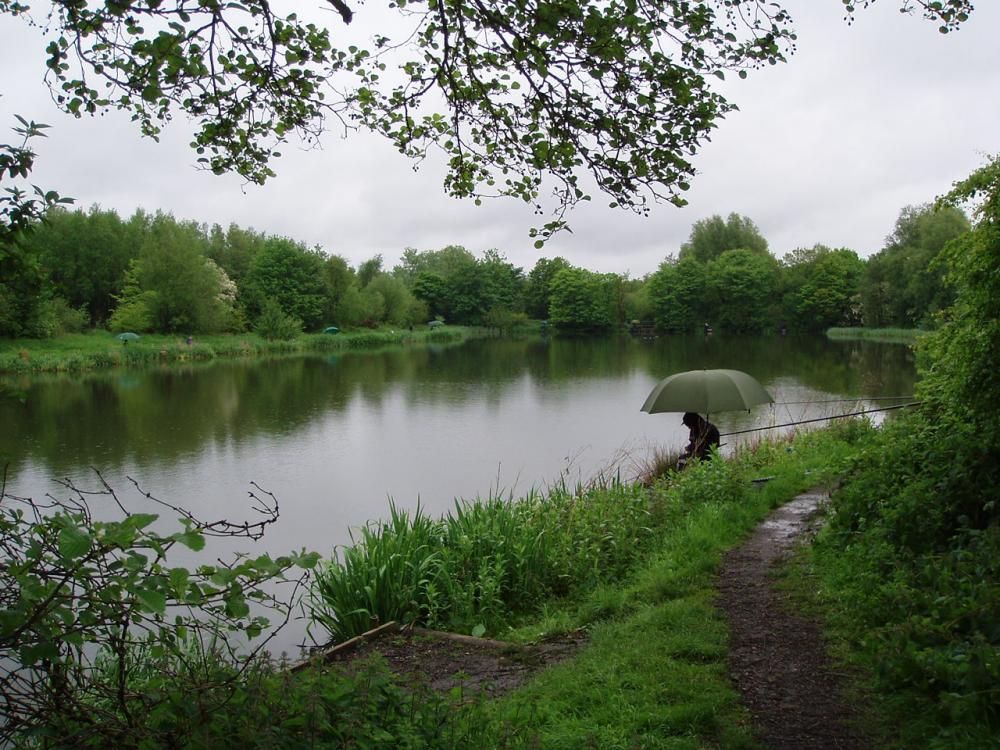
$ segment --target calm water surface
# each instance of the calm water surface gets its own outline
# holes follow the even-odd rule
[[[722,432],[815,417],[870,404],[866,398],[912,394],[915,373],[912,353],[903,345],[806,339],[717,338],[665,338],[650,342],[626,339],[474,340],[460,345],[263,361],[229,362],[179,369],[110,372],[80,377],[35,377],[9,381],[24,399],[0,398],[0,462],[8,465],[7,491],[20,495],[67,494],[55,481],[67,477],[85,487],[96,487],[95,468],[137,509],[147,507],[125,478],[133,477],[154,494],[206,518],[254,519],[246,496],[252,480],[277,495],[282,518],[259,545],[276,554],[300,546],[325,552],[349,540],[349,530],[385,513],[390,497],[401,507],[421,506],[435,515],[450,509],[455,499],[497,492],[521,494],[561,479],[586,480],[601,472],[633,476],[652,445],[680,449],[687,440],[679,415],[640,413],[639,408],[658,379],[685,369],[723,367],[745,370],[758,378],[779,402],[857,398],[850,404],[794,404],[712,416]]]

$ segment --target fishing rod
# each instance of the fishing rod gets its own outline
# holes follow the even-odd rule
[[[873,397],[861,396],[854,398],[831,399],[825,400],[794,401],[782,402],[773,402],[773,406],[786,405],[793,405],[814,404],[855,402],[864,400],[867,401],[878,401],[901,400],[912,399],[914,395],[906,396],[893,396]]]
[[[732,436],[754,432],[793,426],[810,423],[835,419],[869,414],[879,412],[888,411],[922,405],[922,401],[915,401],[910,403],[884,407],[877,409],[865,410],[838,415],[823,417],[776,425],[748,429],[725,433],[720,434],[720,437]]]

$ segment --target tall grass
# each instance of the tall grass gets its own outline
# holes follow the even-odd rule
[[[559,487],[545,494],[534,492],[521,499],[494,497],[460,502],[440,520],[432,520],[419,509],[410,515],[392,505],[389,520],[371,523],[318,572],[310,598],[312,617],[336,640],[344,640],[387,620],[414,621],[465,631],[494,632],[547,599],[621,576],[653,538],[650,503],[642,486],[615,482],[576,493]]]
[[[921,329],[888,328],[840,327],[828,328],[826,332],[827,337],[834,339],[860,339],[892,343],[913,343],[923,334],[927,332]]]

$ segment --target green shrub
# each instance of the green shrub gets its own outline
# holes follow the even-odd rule
[[[278,303],[272,299],[268,299],[263,304],[254,329],[257,334],[263,338],[270,341],[277,340],[286,341],[296,338],[302,331],[302,323],[297,319],[285,314]]]

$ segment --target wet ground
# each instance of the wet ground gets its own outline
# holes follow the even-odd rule
[[[378,656],[411,687],[446,692],[456,688],[471,692],[485,692],[492,696],[508,692],[518,687],[539,669],[569,657],[584,643],[586,636],[583,632],[570,633],[525,646],[517,646],[481,639],[459,636],[460,640],[426,631],[416,633],[405,631],[386,632],[348,652],[335,655],[331,663],[349,663]]]
[[[776,589],[774,577],[775,567],[787,558],[794,546],[807,538],[815,528],[820,508],[829,495],[819,489],[804,493],[775,511],[758,527],[748,541],[727,555],[719,578],[720,604],[731,630],[730,655],[730,676],[750,713],[759,740],[774,750],[851,750],[871,747],[870,741],[856,728],[853,714],[845,697],[843,680],[833,669],[817,624],[793,613],[789,595]]]

